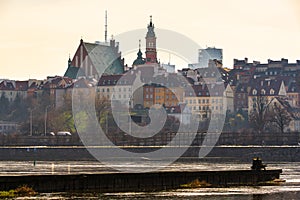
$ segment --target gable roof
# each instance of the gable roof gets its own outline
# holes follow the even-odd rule
[[[28,83],[28,81],[17,81],[15,82],[16,86],[15,89],[19,91],[25,91],[29,88]]]
[[[280,93],[281,89],[285,89],[283,86],[285,85],[283,80],[279,79],[256,79],[251,82],[251,88],[248,95],[251,96],[263,95],[264,96],[276,96],[281,95]],[[256,90],[256,94],[252,93],[255,91],[253,90]],[[264,94],[261,92],[264,91]]]
[[[116,47],[100,44],[83,42],[83,45],[85,48],[91,61],[99,74],[104,74],[102,73],[109,74],[120,74],[124,72],[124,68],[122,65],[120,56],[121,56]]]
[[[0,90],[15,90],[15,87],[13,82],[8,80],[3,80],[0,84]]]

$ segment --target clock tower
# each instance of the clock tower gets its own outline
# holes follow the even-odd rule
[[[146,63],[158,63],[157,60],[156,42],[156,38],[154,30],[154,24],[152,22],[152,16],[150,16],[150,23],[148,25],[148,31],[146,35],[146,53],[145,51],[146,57]]]

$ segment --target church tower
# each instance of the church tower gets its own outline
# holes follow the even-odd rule
[[[156,43],[156,38],[154,30],[154,24],[152,22],[152,16],[150,16],[150,24],[148,24],[148,31],[146,35],[146,54],[146,63],[158,63],[157,60]]]

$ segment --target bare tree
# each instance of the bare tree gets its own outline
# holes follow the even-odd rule
[[[271,120],[272,124],[273,125],[278,129],[279,129],[281,133],[284,133],[285,128],[289,125],[292,119],[290,115],[287,110],[287,109],[284,108],[275,103],[274,104],[272,107],[273,108],[271,112],[271,116],[272,116]]]
[[[270,121],[270,117],[269,106],[272,101],[272,100],[268,102],[266,97],[265,96],[257,95],[254,100],[253,103],[253,109],[251,113],[250,114],[249,119],[250,123],[254,129],[255,128],[260,134],[260,132],[264,131],[265,128]]]

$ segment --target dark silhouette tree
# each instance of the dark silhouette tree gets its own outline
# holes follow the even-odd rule
[[[270,117],[271,117],[269,108],[270,104],[273,100],[269,101],[269,103],[266,97],[261,95],[257,95],[253,100],[253,109],[249,116],[249,121],[251,126],[260,133],[263,132],[270,121]]]
[[[8,116],[10,112],[10,104],[9,100],[6,96],[4,92],[1,94],[0,101],[0,120],[8,120]]]
[[[285,108],[281,106],[276,103],[274,103],[274,105],[272,107],[272,111],[270,112],[272,117],[271,118],[271,124],[275,126],[281,133],[284,133],[286,127],[289,126],[290,123],[292,119],[286,108]]]

